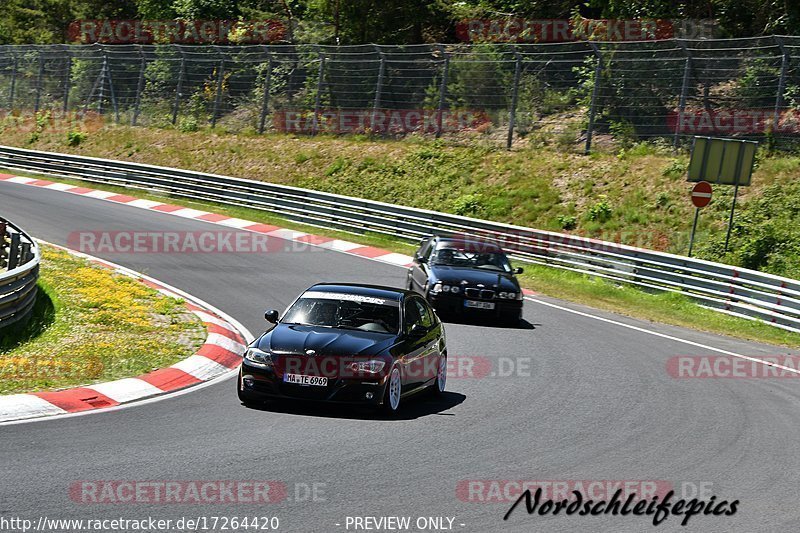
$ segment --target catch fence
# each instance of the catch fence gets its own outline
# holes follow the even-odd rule
[[[619,144],[657,137],[676,146],[696,135],[747,137],[777,143],[791,143],[800,133],[800,37],[775,36],[728,40],[668,40],[633,42],[580,42],[529,44],[468,44],[324,46],[300,45],[193,46],[189,45],[46,45],[0,46],[0,108],[4,113],[2,128],[24,125],[35,130],[60,121],[65,127],[84,132],[108,120],[131,125],[174,126],[187,131],[210,125],[230,131],[285,132],[296,134],[371,134],[401,136],[413,133],[442,136],[485,138],[510,147],[515,141],[554,143],[589,151],[594,144],[613,139]],[[24,121],[38,112],[36,124]]]

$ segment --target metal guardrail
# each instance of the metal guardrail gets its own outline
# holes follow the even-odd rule
[[[32,309],[36,299],[40,259],[39,248],[35,241],[19,227],[8,221],[0,219],[0,329],[27,317]]]
[[[296,222],[359,233],[372,232],[412,241],[433,233],[446,233],[494,240],[500,243],[517,260],[593,275],[618,283],[631,284],[647,289],[683,293],[706,307],[740,317],[759,320],[788,330],[800,332],[800,282],[790,279],[732,266],[607,242],[483,220],[257,181],[170,168],[0,146],[0,167],[12,168],[79,178],[86,181],[167,194],[171,196],[253,208],[276,214]]]

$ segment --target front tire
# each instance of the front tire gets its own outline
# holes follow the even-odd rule
[[[433,388],[433,392],[434,396],[441,396],[445,393],[447,374],[447,359],[446,355],[442,355],[439,361],[439,365],[437,371],[437,376]]]
[[[402,392],[402,383],[399,369],[395,365],[390,372],[386,387],[385,397],[383,404],[383,409],[386,414],[392,415],[396,415],[399,411]]]

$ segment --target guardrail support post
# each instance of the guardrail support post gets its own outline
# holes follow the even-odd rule
[[[25,264],[30,259],[31,249],[31,243],[25,242],[21,244],[20,251],[20,264]]]
[[[450,58],[446,51],[442,50],[444,57],[442,64],[442,75],[439,94],[439,99],[437,113],[437,124],[436,139],[441,136],[443,129],[443,112],[446,101],[446,97]]]
[[[318,131],[319,122],[319,114],[321,102],[321,95],[323,82],[325,61],[325,57],[323,53],[318,51],[319,59],[318,78],[315,99],[314,113],[312,125],[312,135],[316,135]]]
[[[7,256],[6,255],[6,241],[7,221],[0,219],[0,269],[5,268]]]
[[[182,51],[179,49],[180,54],[181,52],[181,58],[179,70],[179,76],[177,84],[175,98],[173,103],[172,118],[171,122],[174,126],[177,120],[177,116],[179,111],[180,101],[182,94],[183,86],[185,75],[185,57]]]
[[[522,64],[521,55],[515,49],[514,53],[516,58],[513,82],[511,106],[509,117],[509,125],[506,146],[509,151],[511,149],[513,141],[513,135],[516,119],[516,114],[518,102],[518,95]]]
[[[259,127],[258,131],[260,135],[264,133],[268,111],[271,86],[271,80],[273,65],[273,61],[271,53],[268,46],[264,45],[268,58],[268,65],[265,74],[263,90],[262,104],[259,123]]]
[[[591,147],[595,121],[597,100],[602,70],[602,56],[595,42],[589,41],[589,44],[596,56],[597,62],[594,74],[594,80],[590,105],[587,130],[586,136],[585,153],[587,156],[591,151]]]
[[[36,83],[36,88],[34,108],[34,113],[38,113],[40,107],[42,87],[43,86],[44,68],[44,64],[43,51],[39,49],[38,54],[38,71]]]
[[[772,130],[773,134],[778,128],[781,109],[783,107],[785,86],[786,82],[786,77],[790,59],[789,55],[784,46],[783,40],[779,35],[774,37],[782,53],[782,59],[779,82],[776,97],[773,121]]]
[[[381,103],[383,84],[385,73],[385,66],[386,62],[383,53],[375,46],[380,59],[379,62],[379,68],[376,86],[375,95],[370,123],[370,131],[374,133],[378,109],[380,109]]]
[[[679,103],[679,109],[676,122],[673,143],[673,149],[677,149],[679,141],[679,138],[688,96],[688,90],[691,68],[691,55],[686,46],[685,42],[682,40],[676,40],[681,47],[686,55],[681,93]]]
[[[10,241],[9,249],[7,265],[8,270],[12,270],[18,266],[19,262],[19,256],[20,234],[17,232],[12,232],[10,236],[11,243]]]

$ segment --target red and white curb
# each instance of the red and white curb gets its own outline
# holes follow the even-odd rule
[[[273,225],[255,222],[200,210],[149,200],[136,198],[132,196],[46,180],[5,174],[0,174],[0,181],[37,187],[90,197],[139,208],[191,219],[200,220],[217,225],[264,234],[273,237],[335,251],[401,267],[411,267],[413,259],[411,256],[347,241],[279,227]],[[527,296],[537,295],[534,291],[523,289],[523,294]]]
[[[0,423],[14,421],[108,409],[181,390],[225,376],[237,369],[247,345],[253,338],[252,334],[236,320],[210,305],[178,289],[119,265],[56,245],[50,245],[87,259],[96,265],[135,279],[167,296],[184,300],[186,307],[201,319],[207,331],[206,340],[195,354],[167,368],[158,369],[140,376],[62,390],[0,396]]]

